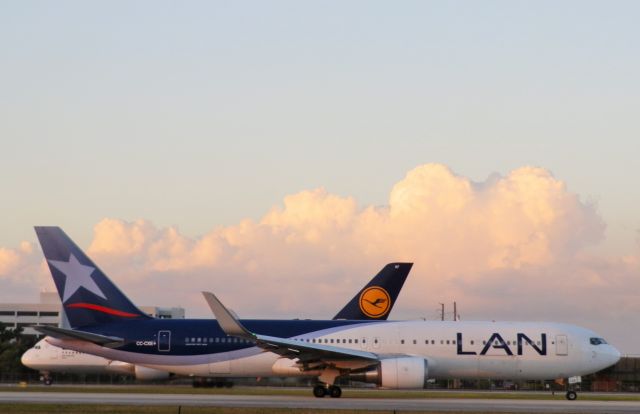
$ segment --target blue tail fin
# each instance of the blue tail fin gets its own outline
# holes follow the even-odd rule
[[[107,323],[137,318],[148,318],[150,317],[136,307],[59,227],[44,227],[36,226],[35,230],[60,297],[71,328]]]
[[[407,277],[412,267],[413,263],[389,263],[332,319],[365,320],[386,320]]]

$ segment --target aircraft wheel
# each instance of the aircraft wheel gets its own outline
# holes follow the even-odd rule
[[[567,391],[566,395],[566,399],[572,401],[577,399],[577,393],[574,391]]]
[[[322,398],[326,396],[327,392],[326,387],[322,385],[316,385],[313,390],[313,392],[314,396],[318,398]]]
[[[53,379],[49,377],[45,377],[43,381],[45,386],[46,385],[48,386],[52,385]]]
[[[340,398],[342,394],[341,388],[338,386],[331,386],[329,390],[330,396],[333,398]]]

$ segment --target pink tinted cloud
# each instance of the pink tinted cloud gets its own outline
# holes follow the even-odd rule
[[[498,284],[504,281],[523,287],[532,284],[532,271],[537,282],[555,283],[554,275],[538,270],[579,263],[578,253],[603,239],[605,226],[594,205],[582,201],[547,170],[530,167],[519,168],[502,177],[494,176],[480,184],[458,175],[444,165],[428,164],[413,169],[391,189],[387,207],[359,206],[353,198],[334,195],[321,188],[286,196],[283,205],[275,206],[258,221],[244,220],[236,225],[217,228],[197,239],[186,237],[173,228],[159,229],[144,219],[131,222],[106,218],[96,225],[94,239],[89,249],[92,255],[139,285],[153,281],[158,274],[165,274],[167,286],[186,279],[195,287],[228,290],[230,300],[249,305],[248,312],[286,313],[290,310],[329,313],[337,308],[385,262],[397,260],[413,261],[417,264],[407,286],[415,292],[430,292],[435,303],[441,295],[432,292],[454,292],[462,299],[474,293],[460,291],[461,279],[469,286]],[[403,292],[405,306],[417,310],[424,304],[424,295]],[[320,290],[327,295],[310,307],[306,293]],[[594,285],[602,279],[582,278],[583,285]],[[488,292],[473,304],[490,300]]]

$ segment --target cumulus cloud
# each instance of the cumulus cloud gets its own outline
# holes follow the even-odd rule
[[[321,292],[326,295],[311,310],[330,314],[372,274],[387,261],[402,260],[416,262],[409,284],[413,292],[429,292],[434,302],[454,294],[465,298],[473,295],[467,290],[509,282],[518,286],[532,283],[531,269],[548,268],[577,260],[576,255],[604,238],[605,226],[594,205],[582,201],[547,170],[530,167],[519,168],[504,176],[494,175],[481,184],[457,175],[444,165],[428,164],[415,168],[392,188],[387,206],[359,206],[354,198],[334,195],[322,188],[304,191],[285,197],[283,204],[274,207],[258,221],[245,220],[236,225],[217,228],[197,239],[189,239],[174,228],[159,229],[146,220],[128,222],[106,218],[96,225],[94,239],[89,249],[90,254],[113,268],[131,282],[143,286],[146,282],[162,279],[167,286],[183,280],[201,288],[228,290],[230,299],[249,306],[249,313],[267,308],[276,313],[309,308],[306,292]],[[417,311],[425,303],[421,295],[405,292],[408,306]],[[553,281],[554,276],[538,272],[537,283],[543,276]],[[480,306],[487,297],[482,296],[472,304]],[[585,278],[587,284],[596,284],[596,278]],[[248,290],[248,286],[256,288],[260,296]]]
[[[425,164],[410,171],[391,189],[387,206],[360,206],[352,197],[341,197],[320,188],[289,195],[259,220],[244,220],[237,224],[213,229],[200,238],[189,238],[173,227],[159,228],[145,219],[131,222],[106,217],[96,225],[89,253],[139,304],[183,305],[199,315],[208,315],[199,290],[214,290],[244,317],[330,317],[383,265],[391,260],[416,262],[394,313],[399,317],[431,316],[438,302],[457,300],[470,316],[498,319],[545,319],[575,321],[603,320],[615,316],[594,310],[593,303],[601,299],[625,304],[617,309],[629,312],[640,312],[640,306],[631,293],[638,289],[638,257],[614,258],[595,257],[586,250],[604,239],[605,224],[594,205],[584,201],[544,168],[522,167],[502,176],[496,174],[479,183],[458,175],[442,164]],[[0,276],[9,273],[34,253],[2,249],[0,253]]]

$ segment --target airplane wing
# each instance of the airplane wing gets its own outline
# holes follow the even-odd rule
[[[202,292],[223,331],[228,335],[244,338],[254,342],[258,347],[291,359],[296,358],[303,364],[322,361],[327,362],[337,362],[341,361],[360,362],[369,365],[380,360],[379,355],[369,352],[305,342],[292,339],[281,338],[253,333],[246,329],[218,299],[212,292]]]
[[[125,342],[122,338],[106,336],[82,331],[61,328],[57,327],[40,325],[33,325],[32,328],[37,331],[44,334],[58,339],[69,340],[81,340],[108,347],[113,347],[121,345]]]

